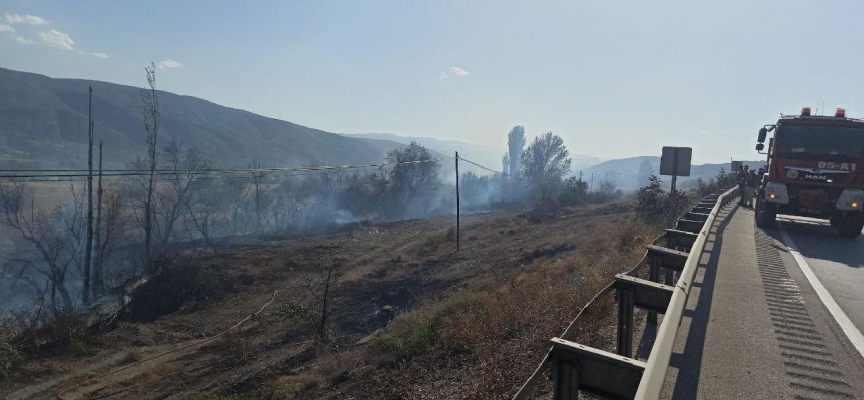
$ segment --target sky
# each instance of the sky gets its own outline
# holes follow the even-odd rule
[[[753,150],[758,129],[783,114],[796,114],[802,106],[821,107],[831,113],[838,107],[849,107],[848,116],[864,118],[864,48],[859,41],[864,35],[864,2],[852,1],[547,1],[214,1],[84,1],[4,0],[0,3],[0,67],[64,78],[84,78],[143,87],[145,66],[156,62],[158,88],[336,133],[389,133],[450,139],[505,148],[507,131],[514,125],[524,125],[530,138],[550,131],[562,136],[571,153],[610,158],[660,154],[662,146],[692,146],[695,163],[761,158]]]

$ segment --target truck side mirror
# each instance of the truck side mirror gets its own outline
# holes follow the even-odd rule
[[[762,143],[758,143],[756,146],[756,150],[761,152],[764,148],[764,144]]]
[[[762,143],[766,140],[768,130],[764,127],[759,130],[757,142],[761,144]]]

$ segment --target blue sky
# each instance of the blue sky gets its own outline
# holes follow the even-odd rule
[[[611,158],[659,154],[662,145],[692,146],[696,162],[718,162],[734,158],[757,159],[753,150],[757,129],[782,113],[795,113],[803,106],[848,107],[850,116],[864,117],[864,52],[862,48],[864,4],[853,1],[653,1],[548,1],[151,1],[147,2],[4,0],[0,8],[0,67],[68,78],[86,78],[139,86],[145,83],[143,68],[151,61],[166,63],[158,72],[159,89],[199,97],[221,104],[333,132],[380,132],[451,139],[504,147],[508,128],[521,123],[532,137],[550,130],[562,136],[572,153]]]

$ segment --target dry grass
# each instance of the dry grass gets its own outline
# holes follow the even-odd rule
[[[596,226],[576,244],[580,249],[559,259],[542,258],[529,268],[503,284],[480,286],[459,291],[444,299],[398,316],[367,350],[369,355],[383,356],[386,362],[375,372],[363,379],[376,383],[357,385],[364,394],[372,386],[378,389],[375,395],[387,395],[381,387],[395,384],[425,387],[441,380],[457,387],[458,396],[472,398],[502,398],[511,396],[536,366],[546,349],[548,340],[560,335],[579,310],[593,295],[610,282],[615,274],[633,267],[644,253],[644,247],[656,233],[656,229],[633,222],[622,225],[611,220]],[[406,394],[412,392],[410,387],[401,387],[390,393]],[[411,374],[410,378],[400,374]]]
[[[324,379],[321,375],[309,373],[299,373],[301,374],[283,376],[277,379],[274,383],[274,397],[283,398],[291,398],[300,393],[306,391],[323,383]]]

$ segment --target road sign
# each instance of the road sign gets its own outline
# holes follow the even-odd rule
[[[673,147],[665,146],[662,150],[662,154],[660,168],[660,175],[683,176],[690,176],[692,152],[692,148],[686,147]]]
[[[741,168],[743,164],[743,162],[741,161],[731,161],[731,172],[736,173],[734,172],[738,172]]]

